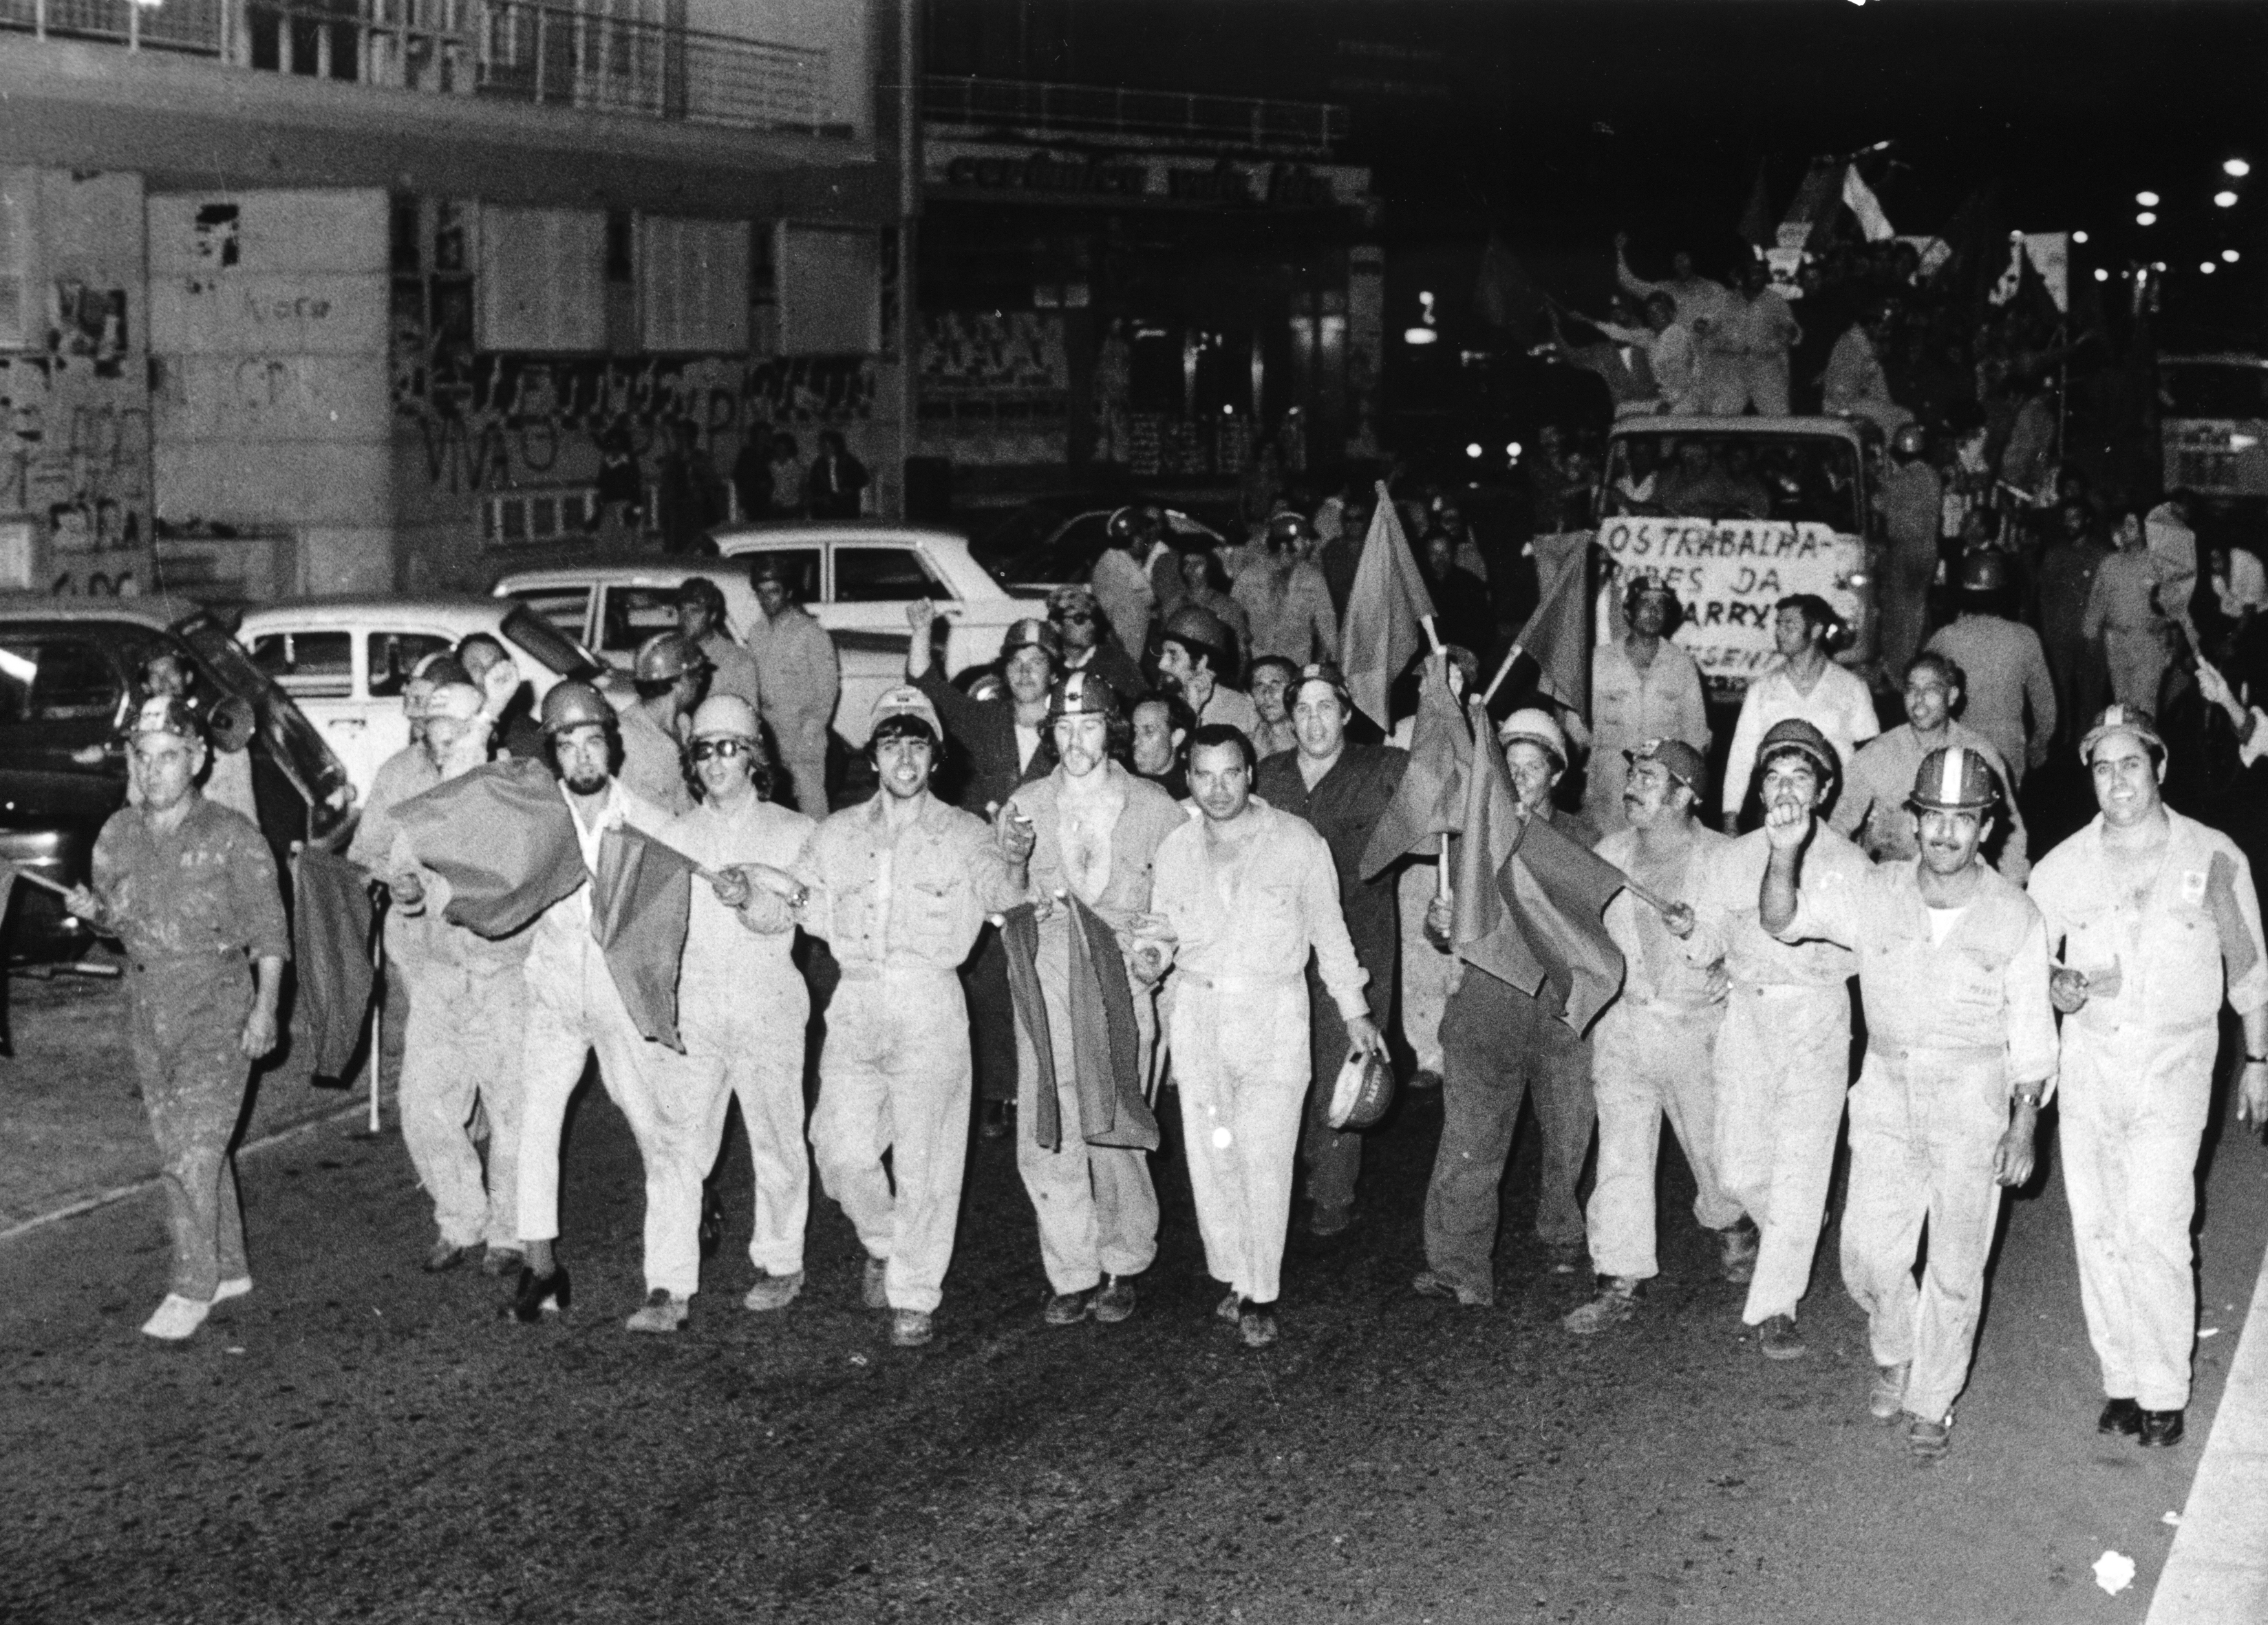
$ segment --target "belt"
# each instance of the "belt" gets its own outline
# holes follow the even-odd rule
[[[1845,991],[1845,983],[1841,982],[1828,983],[1753,983],[1736,981],[1734,984],[1734,991],[1764,999],[1788,998],[1808,994]]]
[[[232,958],[242,958],[242,950],[227,946],[217,946],[203,952],[132,957],[128,963],[136,974],[147,974],[167,969],[206,968]]]
[[[1918,1058],[1927,1059],[1939,1057],[1962,1062],[2004,1062],[2007,1054],[2002,1045],[1935,1044],[1900,1044],[1869,1035],[1867,1053],[1889,1062],[1901,1062]]]
[[[923,962],[903,962],[878,964],[870,962],[840,966],[840,980],[846,982],[879,982],[889,977],[919,975],[950,978],[957,974],[956,967],[936,966]]]
[[[1239,975],[1219,976],[1179,970],[1175,973],[1185,984],[1216,991],[1261,990],[1305,983],[1305,969],[1299,973],[1285,976]]]

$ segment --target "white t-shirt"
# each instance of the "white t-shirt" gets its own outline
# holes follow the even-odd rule
[[[1963,907],[1949,908],[1927,908],[1933,945],[1941,945],[1957,925],[1967,908]]]

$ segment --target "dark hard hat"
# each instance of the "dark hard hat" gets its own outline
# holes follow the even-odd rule
[[[637,651],[634,665],[634,680],[640,683],[673,682],[688,673],[705,669],[709,662],[700,649],[681,633],[674,630],[658,633],[646,639]]]
[[[1756,761],[1761,766],[1781,750],[1794,750],[1810,757],[1829,782],[1839,781],[1841,768],[1839,755],[1833,745],[1815,725],[1801,718],[1787,718],[1777,724],[1766,732],[1758,747]]]
[[[1627,762],[1651,761],[1660,765],[1672,779],[1688,788],[1697,798],[1705,795],[1708,781],[1705,760],[1698,751],[1684,740],[1674,739],[1653,739],[1623,753]]]
[[[2009,585],[2009,567],[2007,556],[1995,548],[1972,548],[1963,555],[1961,568],[1960,586],[1965,592],[1987,593],[1999,592]]]
[[[1050,721],[1067,716],[1097,715],[1114,719],[1121,714],[1120,698],[1109,682],[1090,672],[1082,670],[1070,673],[1050,688],[1048,716]]]
[[[1155,509],[1141,505],[1123,506],[1113,512],[1107,523],[1107,534],[1113,542],[1122,542],[1154,534],[1163,523],[1162,517]]]
[[[1054,662],[1060,662],[1062,641],[1057,629],[1047,619],[1024,618],[1012,622],[1004,638],[1000,651],[1003,661],[1023,648],[1039,648]]]
[[[541,732],[551,735],[582,724],[615,725],[617,720],[613,708],[595,686],[579,680],[565,679],[554,686],[545,695],[539,713]]]
[[[1907,805],[1913,810],[1984,811],[1999,800],[1999,778],[1983,754],[1972,747],[1957,745],[1933,749],[1924,758]]]
[[[1272,547],[1287,546],[1302,540],[1314,540],[1318,534],[1310,520],[1296,511],[1283,511],[1272,515],[1266,523],[1266,540]]]
[[[1160,639],[1178,642],[1192,651],[1203,651],[1214,656],[1217,661],[1228,651],[1232,639],[1229,627],[1217,615],[1197,604],[1184,604],[1166,619]]]
[[[1393,1099],[1394,1078],[1391,1068],[1373,1055],[1351,1052],[1334,1085],[1328,1116],[1329,1124],[1334,1129],[1356,1130],[1372,1128],[1382,1118]]]

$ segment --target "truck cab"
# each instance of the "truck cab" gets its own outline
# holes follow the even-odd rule
[[[2160,357],[2158,380],[2163,488],[2168,490],[2188,489],[2215,508],[2268,503],[2268,358],[2248,354],[2218,353]]]
[[[1838,417],[1653,416],[1624,419],[1609,431],[1594,537],[1609,564],[1601,595],[1599,636],[1617,635],[1623,584],[1633,574],[1657,574],[1680,596],[1689,614],[1675,639],[1696,659],[1713,701],[1734,702],[1773,664],[1772,608],[1786,595],[1811,592],[1825,599],[1849,625],[1852,639],[1834,658],[1863,671],[1877,655],[1874,585],[1884,539],[1875,499],[1883,437],[1872,422]]]

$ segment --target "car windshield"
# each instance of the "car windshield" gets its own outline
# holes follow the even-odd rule
[[[507,612],[501,624],[504,634],[517,647],[558,675],[590,680],[607,668],[594,656],[524,604]]]
[[[1836,436],[1640,431],[1619,433],[1612,438],[1601,494],[1604,516],[1657,516],[1824,523],[1846,534],[1862,533],[1858,448],[1851,440]]]
[[[2194,363],[2162,365],[2160,375],[2160,402],[2168,415],[2189,417],[2257,419],[2268,416],[2268,368],[2250,364]]]

